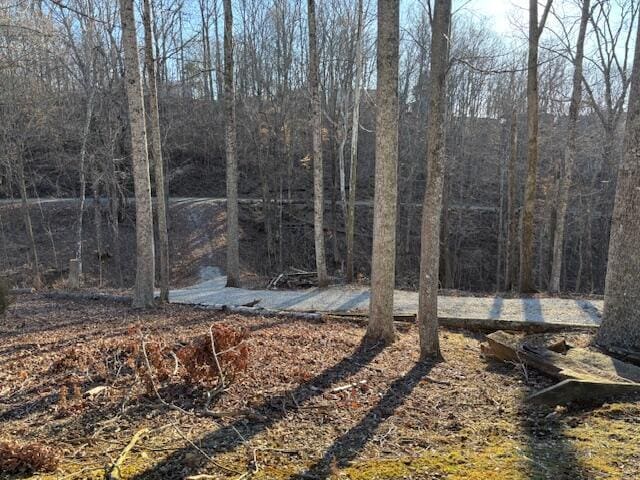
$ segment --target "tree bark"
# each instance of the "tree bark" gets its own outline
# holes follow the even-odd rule
[[[571,182],[571,178],[577,150],[577,125],[579,110],[582,98],[582,83],[584,48],[585,35],[590,13],[590,0],[583,0],[580,24],[576,47],[576,54],[574,60],[574,67],[572,93],[570,105],[568,123],[567,142],[565,150],[563,172],[560,180],[554,240],[551,276],[549,284],[549,292],[554,293],[560,292],[560,281],[563,257],[564,242],[569,189]]]
[[[152,306],[154,302],[154,285],[155,265],[152,208],[146,128],[142,86],[138,56],[133,0],[120,0],[120,11],[122,26],[122,39],[125,61],[125,82],[128,105],[134,182],[136,215],[136,278],[133,305],[139,308],[144,308]]]
[[[325,248],[324,227],[323,159],[322,152],[322,114],[319,89],[319,62],[317,45],[315,0],[308,0],[308,28],[309,50],[309,85],[311,97],[312,116],[311,123],[313,142],[314,205],[314,232],[316,265],[318,286],[325,287],[328,283]]]
[[[375,178],[373,240],[372,249],[370,317],[366,335],[368,340],[377,342],[390,343],[395,339],[393,320],[393,301],[395,278],[398,144],[398,80],[399,58],[399,2],[392,0],[379,0],[378,5],[377,89]]]
[[[354,249],[355,227],[355,209],[357,182],[357,170],[360,109],[361,87],[363,72],[363,0],[358,0],[356,54],[356,70],[354,92],[354,102],[352,120],[349,181],[348,200],[346,230],[346,278],[348,283],[354,283]]]
[[[83,266],[82,265],[82,248],[83,222],[86,194],[86,160],[87,144],[91,123],[91,118],[93,114],[93,106],[95,91],[94,85],[90,85],[87,100],[85,115],[85,120],[83,128],[80,154],[79,169],[80,197],[78,216],[76,226],[76,244],[75,259],[77,262],[78,273],[77,277],[78,281],[78,287],[80,286],[82,279]]]
[[[239,247],[238,216],[238,193],[237,188],[238,180],[236,139],[237,141],[236,124],[233,46],[233,17],[231,0],[224,0],[223,4],[224,12],[224,101],[226,121],[225,127],[226,155],[226,181],[227,203],[227,287],[240,287]]]
[[[603,321],[597,336],[597,342],[605,347],[618,346],[640,349],[640,323],[638,315],[640,311],[640,256],[637,249],[640,244],[640,169],[640,28],[637,35],[630,89],[623,158],[619,169],[609,247],[609,252],[605,288],[605,295]]]
[[[538,0],[530,0],[529,17],[529,37],[527,83],[527,128],[528,140],[527,173],[522,228],[522,232],[520,256],[520,292],[525,293],[535,291],[534,278],[534,231],[538,157],[539,102],[538,93],[538,51],[539,39],[551,5],[552,0],[548,0],[539,26],[538,19]]]
[[[19,151],[16,156],[17,164],[17,174],[18,186],[20,194],[23,216],[24,225],[29,241],[30,250],[29,261],[31,265],[33,287],[37,289],[42,288],[42,278],[41,278],[37,248],[33,231],[31,216],[29,211],[28,198],[24,173],[24,160]]]
[[[451,15],[451,0],[436,0],[434,13],[431,52],[431,64],[429,110],[427,125],[427,155],[426,162],[427,180],[422,213],[420,273],[418,315],[417,319],[420,339],[420,355],[423,360],[441,358],[438,335],[437,298],[439,282],[440,242],[440,235],[444,181],[446,164],[445,149],[445,125],[446,76],[448,68],[449,50],[449,38]]]
[[[515,91],[516,91],[515,74],[511,74],[511,97],[513,102],[510,121],[509,144],[509,153],[507,181],[508,185],[507,204],[507,211],[508,227],[506,247],[506,262],[505,269],[506,273],[505,290],[509,290],[513,289],[517,278],[517,254],[516,250],[517,242],[517,234],[518,220],[516,210],[517,184],[517,174],[518,134],[517,101]]]
[[[157,83],[156,60],[153,54],[153,45],[151,0],[143,0],[145,40],[145,63],[148,79],[151,136],[150,134],[151,156],[153,160],[156,201],[156,210],[160,256],[160,302],[168,302],[169,298],[170,269],[167,218],[167,197],[165,193],[164,168],[158,104]]]

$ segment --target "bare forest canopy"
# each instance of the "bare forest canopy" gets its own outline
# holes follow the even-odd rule
[[[87,195],[103,201],[94,221],[105,222],[102,243],[117,243],[127,199],[134,197],[119,8],[117,0],[0,0],[0,195],[3,199],[80,197],[81,175],[87,183]],[[441,236],[441,287],[479,291],[505,290],[507,257],[518,258],[518,240],[509,226],[518,225],[524,200],[527,151],[526,86],[527,60],[526,33],[520,42],[507,41],[487,27],[487,21],[462,9],[454,10],[446,98],[446,170]],[[255,243],[266,251],[258,273],[273,274],[290,267],[314,270],[312,138],[309,122],[310,110],[306,0],[233,0],[239,197],[259,200],[259,214],[245,213],[240,218],[243,247]],[[583,78],[584,92],[578,115],[577,150],[569,191],[561,291],[603,292],[618,165],[620,161],[638,1],[634,0],[594,1],[587,30]],[[175,197],[225,197],[225,140],[223,98],[223,9],[221,0],[156,0],[152,1],[162,146],[168,195]],[[340,277],[345,259],[345,213],[342,184],[349,182],[349,161],[355,93],[357,14],[354,0],[321,0],[316,6],[324,165],[325,227],[329,273]],[[397,285],[417,287],[421,213],[424,185],[430,71],[430,14],[425,2],[415,2],[402,16],[399,70],[399,149],[397,243]],[[555,0],[549,14],[553,19],[541,37],[538,62],[540,131],[535,218],[535,279],[538,289],[548,288],[560,181],[563,172],[575,49],[580,13],[572,0]],[[359,123],[356,225],[356,271],[368,278],[370,267],[376,104],[376,4],[365,0],[362,96]],[[24,263],[24,258],[4,256],[6,269]],[[145,39],[137,26],[141,56]],[[57,221],[43,216],[42,225]]]

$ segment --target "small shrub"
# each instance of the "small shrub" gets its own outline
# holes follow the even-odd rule
[[[57,468],[59,461],[59,454],[52,448],[39,443],[35,443],[20,445],[14,442],[6,442],[0,442],[0,473],[7,474],[32,474],[36,472],[52,472]]]
[[[77,383],[88,379],[91,383],[121,381],[139,383],[149,395],[172,384],[181,383],[186,386],[202,385],[207,388],[223,386],[220,377],[224,377],[224,387],[228,386],[239,373],[247,369],[249,350],[246,340],[248,331],[217,323],[205,334],[196,337],[186,345],[168,341],[159,335],[144,335],[139,328],[131,327],[123,337],[105,340],[91,345],[77,345],[66,349],[51,362],[48,373],[54,375],[64,374],[58,405],[60,412],[72,412],[82,401],[82,395]],[[217,358],[213,355],[214,348]]]
[[[219,385],[221,372],[227,384],[232,381],[238,373],[247,370],[249,349],[246,341],[248,334],[247,330],[235,328],[221,324],[211,326],[210,333],[198,337],[177,352],[177,356],[184,367],[185,382]],[[215,361],[213,347],[218,358],[218,362]],[[218,370],[218,363],[220,368],[222,372]]]

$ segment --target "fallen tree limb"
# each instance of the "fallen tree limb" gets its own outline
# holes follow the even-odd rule
[[[99,292],[76,292],[54,291],[44,293],[45,298],[64,300],[91,300],[110,301],[120,303],[130,304],[132,301],[132,297],[128,295],[116,295]]]
[[[127,445],[114,463],[107,467],[106,476],[107,480],[122,480],[121,472],[122,466],[127,456],[136,444],[149,430],[148,428],[142,428],[135,433]]]

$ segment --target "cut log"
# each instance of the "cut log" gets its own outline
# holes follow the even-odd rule
[[[531,402],[553,406],[574,403],[600,403],[612,397],[629,394],[635,394],[640,393],[640,384],[573,379],[567,379],[552,386],[539,391],[529,397]]]

